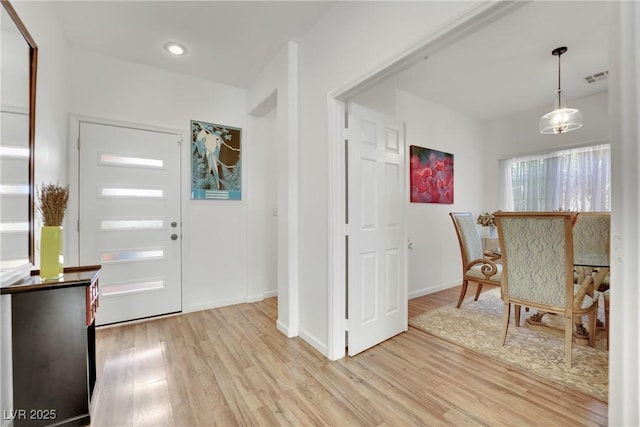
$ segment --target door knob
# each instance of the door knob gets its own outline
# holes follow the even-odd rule
[[[178,239],[178,235],[174,233],[174,234],[171,235],[171,240],[175,240],[174,241]]]

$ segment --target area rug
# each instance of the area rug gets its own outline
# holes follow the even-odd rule
[[[466,299],[458,310],[453,304],[423,313],[410,319],[409,325],[416,328],[483,355],[496,359],[527,372],[586,394],[604,402],[608,401],[608,352],[606,348],[606,332],[602,329],[596,336],[596,348],[574,345],[572,369],[565,368],[564,339],[542,332],[535,331],[527,328],[525,319],[531,314],[522,310],[521,327],[516,328],[512,317],[504,347],[500,342],[502,323],[503,303],[499,295],[499,288],[482,293],[478,301]],[[549,315],[545,317],[558,317]]]

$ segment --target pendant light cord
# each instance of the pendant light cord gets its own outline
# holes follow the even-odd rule
[[[561,96],[561,65],[560,60],[561,62],[561,54],[562,53],[558,54],[558,109],[562,109]]]

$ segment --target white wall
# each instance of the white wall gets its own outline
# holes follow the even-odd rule
[[[0,76],[2,80],[1,105],[3,110],[9,106],[8,110],[28,113],[29,109],[29,47],[21,33],[16,32],[14,33],[3,28],[0,41],[1,45]]]
[[[392,117],[396,117],[396,90],[394,82],[390,79],[386,79],[380,83],[353,96],[349,101],[365,106],[373,110]]]
[[[183,131],[182,157],[183,239],[183,312],[237,303],[247,301],[246,269],[246,195],[239,201],[190,200],[190,120],[201,120],[246,129],[246,92],[243,90],[81,50],[71,49],[69,53],[69,113],[147,126]],[[248,185],[253,178],[247,168],[243,168],[242,182]],[[242,134],[242,149],[249,149],[246,134]]]
[[[452,222],[448,214],[454,211],[469,211],[477,215],[481,209],[486,188],[480,184],[483,178],[484,168],[480,160],[483,156],[482,123],[468,116],[402,91],[396,91],[396,117],[406,123],[406,150],[408,153],[410,144],[454,154],[454,204],[407,203],[407,224],[409,238],[413,244],[413,249],[409,251],[409,297],[412,298],[460,284],[462,271],[459,245]]]
[[[609,88],[612,153],[611,280],[610,318],[611,322],[611,342],[609,358],[610,373],[609,378],[609,425],[614,426],[636,426],[640,425],[640,357],[640,317],[637,310],[640,305],[640,289],[638,285],[638,265],[640,261],[640,223],[638,219],[640,215],[640,171],[638,167],[640,160],[640,67],[637,54],[640,49],[640,4],[636,2],[609,2],[611,36],[609,42],[611,63]]]
[[[275,106],[277,119],[274,149],[276,166],[274,178],[277,189],[277,273],[278,313],[277,326],[279,330],[289,337],[298,336],[298,315],[300,310],[298,296],[298,148],[299,144],[298,97],[298,44],[289,41],[261,72],[247,90],[248,112],[253,116],[259,116]]]
[[[483,138],[486,142],[486,148],[483,160],[485,167],[485,173],[481,182],[499,182],[498,164],[499,160],[521,155],[542,153],[592,144],[610,143],[610,137],[608,92],[604,91],[595,94],[566,101],[568,106],[580,109],[584,116],[584,124],[582,128],[565,134],[555,135],[543,135],[538,132],[538,122],[541,116],[549,111],[542,109],[536,109],[517,113],[497,119],[485,122]],[[484,205],[481,210],[495,210],[499,208],[499,186],[494,186],[491,191],[487,192]]]

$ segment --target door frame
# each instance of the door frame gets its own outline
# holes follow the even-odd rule
[[[328,140],[328,224],[329,235],[328,240],[328,327],[327,356],[331,361],[343,358],[346,354],[346,276],[347,270],[345,240],[346,231],[345,220],[346,206],[344,141],[346,136],[344,132],[346,105],[351,98],[399,72],[424,59],[431,54],[468,35],[523,6],[528,2],[495,2],[488,0],[482,0],[456,18],[428,35],[418,43],[401,50],[394,56],[384,61],[377,67],[344,87],[330,91],[327,96]]]
[[[79,232],[77,226],[79,211],[79,148],[78,143],[80,135],[80,122],[89,122],[102,125],[125,127],[149,131],[160,132],[174,134],[182,139],[180,166],[180,216],[182,223],[182,235],[180,253],[181,298],[183,302],[185,297],[184,293],[185,271],[183,265],[183,261],[187,255],[184,249],[189,247],[189,223],[182,220],[187,207],[184,195],[190,189],[185,189],[185,184],[190,182],[189,176],[190,168],[184,152],[185,141],[189,141],[187,133],[183,130],[167,128],[144,124],[101,118],[71,113],[69,117],[69,138],[67,158],[68,178],[70,188],[64,235],[65,243],[65,265],[79,265],[80,256],[79,251]]]

